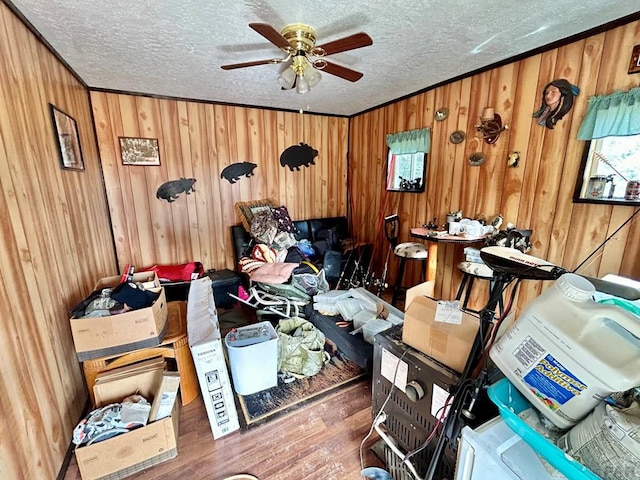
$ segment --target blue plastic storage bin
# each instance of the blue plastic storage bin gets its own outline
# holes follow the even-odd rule
[[[522,421],[517,414],[533,406],[523,397],[515,386],[507,379],[503,378],[488,388],[488,394],[493,403],[498,407],[501,416],[507,425],[547,461],[570,480],[602,480],[598,476],[572,457],[564,452],[550,441],[538,433],[531,427]]]

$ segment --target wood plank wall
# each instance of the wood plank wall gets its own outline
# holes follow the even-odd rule
[[[417,95],[351,119],[311,115],[294,113],[95,92],[88,92],[2,3],[0,7],[0,176],[0,266],[1,358],[0,477],[5,478],[53,478],[58,470],[86,397],[68,326],[67,309],[83,298],[99,277],[116,273],[127,263],[143,265],[201,260],[207,268],[233,268],[229,227],[237,222],[233,203],[271,197],[288,207],[294,219],[344,215],[351,206],[353,228],[360,239],[376,241],[378,270],[387,250],[374,218],[397,210],[403,221],[402,240],[408,240],[408,228],[458,209],[469,215],[503,213],[505,220],[534,230],[534,254],[572,269],[633,213],[632,207],[573,204],[571,198],[583,145],[575,139],[588,96],[638,86],[639,77],[626,74],[630,52],[640,36],[639,21],[572,44]],[[386,151],[384,134],[428,126],[433,129],[426,194],[385,194]],[[638,221],[621,231],[584,271],[593,275],[613,273],[640,278]],[[583,89],[572,111],[551,131],[537,125],[530,115],[538,107],[543,86],[554,78],[566,78]],[[86,169],[82,172],[60,170],[48,110],[49,101],[77,120]],[[120,160],[118,136],[151,137],[160,140],[160,167],[123,166]],[[293,173],[278,165],[281,151],[303,140],[320,151],[316,166]],[[479,113],[492,105],[510,127],[493,146],[486,145],[473,136]],[[460,278],[452,267],[459,250],[442,250],[436,295],[451,298]],[[196,177],[196,192],[169,204],[154,197],[160,183],[182,177]],[[256,176],[233,185],[219,178],[224,166],[242,161],[257,162]],[[530,280],[522,289],[517,305],[525,305],[544,285]],[[469,167],[465,160],[475,150],[488,155],[482,167]],[[523,158],[518,169],[506,168],[506,154],[517,149]],[[448,135],[457,128],[467,132],[468,140],[457,146],[448,142]],[[433,111],[446,105],[452,112],[446,122],[433,122]],[[476,302],[487,292],[477,291]]]
[[[353,224],[360,227],[363,238],[376,242],[378,275],[388,248],[377,222],[370,222],[372,210],[379,217],[398,211],[402,224],[401,241],[410,240],[409,229],[435,218],[443,225],[447,212],[461,210],[465,216],[484,215],[488,220],[499,214],[518,227],[533,229],[533,250],[529,253],[570,269],[574,268],[635,212],[633,207],[583,204],[572,204],[572,196],[585,143],[576,139],[589,97],[637,87],[640,83],[640,76],[627,74],[631,52],[640,37],[640,22],[636,22],[419,94],[351,119],[349,145],[350,194],[354,204]],[[426,127],[432,128],[431,150],[428,156],[427,188],[424,194],[385,193],[384,180],[387,152],[385,134]],[[640,278],[640,222],[635,221],[617,234],[580,272],[595,276],[611,273]],[[572,110],[551,130],[538,125],[531,115],[541,103],[542,90],[547,83],[556,78],[565,78],[582,89]],[[456,264],[463,256],[460,247],[439,248],[435,295],[439,298],[454,298],[460,279]],[[480,114],[485,107],[495,108],[509,127],[492,146],[475,137]],[[521,284],[517,306],[522,307],[551,282],[526,281]],[[480,167],[468,166],[467,159],[474,151],[486,154],[486,162]],[[488,294],[486,283],[482,288],[474,288],[473,305],[481,307]],[[456,146],[448,141],[450,133],[459,129],[467,133],[466,141]],[[522,157],[518,168],[506,168],[507,154],[518,150]],[[448,107],[451,113],[446,121],[433,121],[435,110]],[[418,268],[410,272],[414,283],[418,278]],[[392,279],[398,263],[391,260]]]
[[[4,479],[28,478],[33,479],[55,478],[61,466],[74,427],[79,419],[87,397],[72,342],[67,311],[91,291],[98,277],[115,274],[115,256],[90,107],[88,92],[2,2],[0,6],[0,180],[0,357],[2,365],[0,372],[0,477]],[[64,171],[60,168],[48,105],[49,101],[77,120],[85,167],[84,171]]]
[[[234,209],[234,203],[270,198],[287,207],[293,220],[344,215],[347,210],[346,188],[348,119],[344,118],[144,97],[93,91],[91,98],[120,268],[129,263],[140,267],[161,264],[183,263],[192,260],[201,261],[207,269],[234,268],[230,226],[240,223]],[[158,138],[161,166],[135,166],[122,164],[118,136]],[[305,142],[319,151],[315,165],[292,171],[280,165],[279,156],[287,147]],[[182,178],[196,178],[195,192],[189,195],[181,194],[175,202],[170,203],[156,198],[156,190],[163,182]],[[219,177],[223,168],[233,163],[245,161],[257,164],[253,177],[242,177],[235,185]]]

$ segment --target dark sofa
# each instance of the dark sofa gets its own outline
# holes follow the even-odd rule
[[[339,327],[336,322],[340,317],[322,315],[314,310],[310,303],[305,309],[305,314],[311,323],[321,330],[332,343],[349,358],[354,361],[367,372],[371,372],[372,364],[373,346],[364,341],[362,333],[351,335],[348,329]],[[313,243],[319,240],[322,232],[333,228],[340,240],[351,238],[346,217],[330,217],[296,221],[293,222],[297,230],[295,236],[297,240],[306,239]],[[251,236],[242,225],[236,225],[231,227],[233,243],[235,265],[238,266],[238,261],[242,256],[250,254],[250,250],[253,244]],[[342,269],[349,269],[348,255],[343,261]]]
[[[343,239],[349,238],[349,229],[348,222],[346,217],[329,217],[325,218],[321,218],[293,221],[297,231],[295,234],[297,240],[308,239],[312,244],[318,240],[318,235],[321,231],[335,228],[338,238]],[[238,262],[240,258],[249,253],[248,248],[251,244],[252,240],[250,233],[241,225],[236,225],[231,227],[231,231],[234,251],[234,264],[237,268]]]

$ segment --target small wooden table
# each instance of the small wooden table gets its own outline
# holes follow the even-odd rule
[[[160,345],[90,360],[83,363],[83,370],[92,406],[95,402],[93,388],[98,374],[135,363],[144,360],[156,357],[171,358],[175,360],[177,370],[180,376],[180,394],[183,407],[197,397],[199,390],[198,379],[188,343],[186,324],[186,302],[181,301],[167,302],[167,329],[164,339]]]
[[[456,271],[446,266],[457,265],[461,258],[459,245],[468,246],[484,242],[486,235],[478,237],[468,237],[464,235],[450,235],[444,231],[440,231],[430,230],[422,227],[410,228],[411,236],[418,239],[427,240],[429,253],[428,255],[427,274],[427,280],[434,280],[434,296],[437,298],[443,298],[443,280],[449,277],[451,285],[460,283],[460,278],[454,281],[457,274],[457,269]],[[438,254],[438,244],[450,244],[455,246],[452,248],[446,249]],[[451,297],[451,291],[445,295]]]

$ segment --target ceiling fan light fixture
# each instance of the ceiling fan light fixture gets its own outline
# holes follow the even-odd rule
[[[316,86],[320,81],[322,77],[319,71],[316,70],[312,68],[308,68],[307,71],[308,69],[309,74],[305,76],[308,82],[310,88],[312,88]]]
[[[293,88],[296,78],[296,73],[292,67],[288,67],[277,77],[278,81],[282,88],[289,90]]]
[[[308,93],[310,91],[310,87],[309,83],[303,74],[302,76],[298,76],[296,84],[296,92],[300,94]]]

